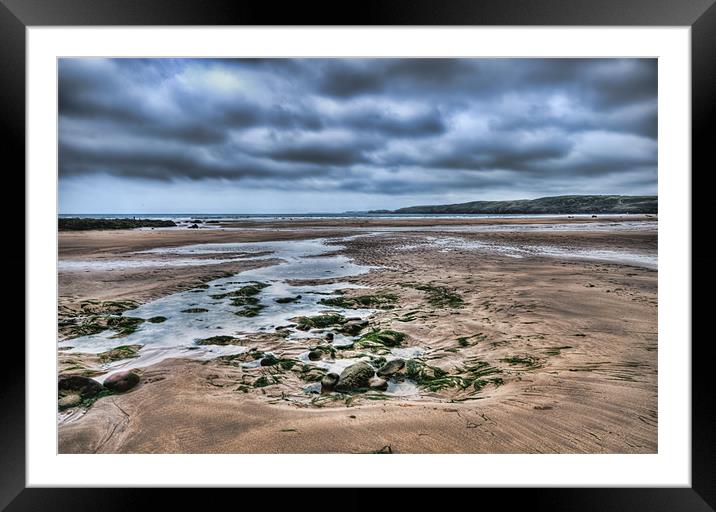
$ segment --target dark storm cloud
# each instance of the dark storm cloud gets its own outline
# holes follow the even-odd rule
[[[264,189],[341,191],[396,195],[475,191],[484,195],[513,186],[526,192],[539,183],[539,189],[583,194],[608,182],[618,194],[656,186],[657,62],[653,59],[61,59],[59,65],[59,151],[61,180],[76,180],[89,175],[108,175],[133,180],[178,181],[229,180]]]

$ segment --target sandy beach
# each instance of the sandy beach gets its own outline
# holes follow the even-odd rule
[[[493,218],[249,219],[187,228],[59,232],[58,360],[60,376],[77,375],[101,379],[128,369],[139,375],[139,384],[126,392],[109,394],[62,409],[59,413],[59,453],[657,453],[657,217],[630,215],[609,217]],[[406,364],[380,388],[321,393],[320,379],[360,361],[377,369],[396,358]],[[107,355],[111,348],[133,346],[124,355]],[[331,315],[337,319],[322,326],[311,318]],[[139,318],[136,324],[117,323],[117,317]],[[395,333],[388,342],[379,333]]]

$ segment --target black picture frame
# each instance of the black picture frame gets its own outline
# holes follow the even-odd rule
[[[716,0],[441,0],[399,0],[367,1],[354,4],[319,2],[284,2],[212,0],[0,0],[0,125],[5,133],[2,142],[6,183],[13,175],[17,181],[15,190],[25,190],[19,169],[25,169],[25,28],[34,26],[193,25],[502,25],[691,26],[692,100],[692,168],[699,169],[698,174],[687,168],[668,171],[692,173],[692,233],[701,237],[692,236],[692,272],[700,269],[698,287],[707,290],[713,281],[708,252],[695,250],[709,241],[707,198],[698,195],[708,193],[702,178],[716,167],[713,139],[716,111]],[[481,489],[480,503],[489,503],[489,497],[508,498],[510,505],[557,510],[701,511],[716,510],[716,444],[713,436],[716,413],[710,353],[711,337],[700,338],[692,331],[692,487],[687,488]],[[190,501],[187,490],[87,489],[25,488],[25,354],[18,353],[12,365],[4,364],[0,388],[0,510],[120,510],[165,506],[167,493]],[[377,498],[366,491],[346,490],[343,499],[353,508],[372,506]],[[300,501],[306,489],[293,491],[290,495],[271,494],[272,507]],[[692,320],[707,318],[710,301],[692,298]],[[15,268],[26,267],[18,252],[5,261]],[[422,499],[421,491],[405,497],[404,506]],[[697,175],[702,188],[693,186]],[[669,340],[689,344],[691,340]]]

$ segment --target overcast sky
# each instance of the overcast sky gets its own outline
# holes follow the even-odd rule
[[[59,172],[60,213],[271,213],[336,212],[485,200],[515,199],[568,194],[657,194],[657,62],[653,59],[225,59],[61,59],[59,63]]]

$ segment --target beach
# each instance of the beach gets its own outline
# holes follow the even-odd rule
[[[279,218],[228,220],[188,227],[58,233],[58,365],[60,377],[77,374],[101,381],[113,373],[130,370],[139,376],[139,383],[127,392],[107,394],[58,411],[59,453],[657,453],[657,218],[653,215],[577,216],[566,217]],[[384,387],[322,392],[321,378],[361,362],[378,369],[399,359],[405,366],[385,380]],[[117,318],[138,318],[134,324]]]

